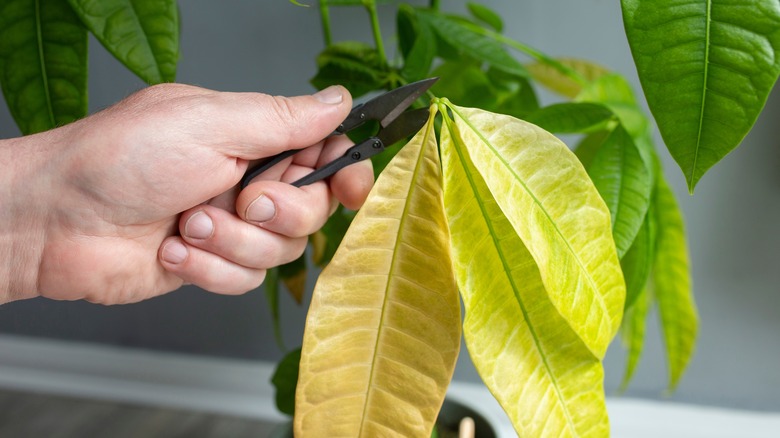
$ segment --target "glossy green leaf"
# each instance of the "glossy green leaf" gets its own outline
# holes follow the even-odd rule
[[[609,121],[614,120],[615,116],[609,109],[602,105],[591,103],[561,103],[547,106],[540,109],[528,115],[525,120],[553,133],[586,133],[604,129]]]
[[[621,259],[633,242],[643,223],[650,204],[653,180],[649,165],[644,160],[638,148],[631,137],[619,124],[609,135],[598,150],[589,164],[587,171],[610,211],[613,234],[618,255]]]
[[[674,389],[678,383],[693,354],[698,330],[698,317],[692,293],[689,262],[682,215],[677,205],[673,192],[662,178],[658,178],[657,182],[654,208],[657,226],[657,248],[653,275],[654,291],[658,306],[666,349],[669,369],[669,388]]]
[[[503,30],[503,21],[499,14],[487,7],[481,4],[472,2],[468,2],[467,7],[470,13],[476,18],[489,26],[499,33]]]
[[[364,43],[351,41],[345,41],[328,46],[317,58],[318,71],[311,81],[312,85],[319,89],[323,89],[329,86],[339,84],[344,85],[352,93],[353,97],[358,97],[366,93],[382,88],[386,82],[386,67],[374,48]]]
[[[536,92],[530,80],[526,77],[508,74],[498,69],[490,68],[487,72],[487,77],[491,84],[495,94],[494,104],[480,107],[487,110],[513,116],[517,118],[525,118],[531,113],[539,109],[540,106]]]
[[[611,233],[610,213],[584,169],[572,152],[557,138],[534,125],[514,118],[480,110],[449,105],[462,140],[475,166],[483,177],[498,204],[538,265],[543,283],[553,305],[596,357],[602,358],[620,323],[625,297],[625,286]]]
[[[581,139],[574,148],[574,153],[586,169],[590,164],[603,143],[610,135],[611,131],[603,130],[605,131],[598,131],[587,135]]]
[[[626,310],[621,328],[621,338],[623,346],[627,350],[624,375],[620,387],[621,391],[625,391],[633,377],[642,355],[646,333],[646,323],[648,314],[653,302],[652,295],[649,290],[643,290],[637,297],[633,306]]]
[[[440,165],[432,116],[428,123],[396,156],[377,181],[346,235],[337,253],[318,279],[307,320],[296,400],[295,435],[336,437],[429,436],[453,372],[460,344],[460,305],[451,262],[448,229],[444,212]]]
[[[470,355],[482,379],[507,413],[519,436],[561,436],[602,437],[608,434],[609,428],[603,390],[603,370],[600,362],[588,349],[560,315],[548,296],[536,262],[500,208],[483,178],[470,160],[468,150],[453,124],[445,122],[447,126],[442,128],[442,155],[445,179],[445,206],[450,227],[454,261],[458,284],[465,307],[464,332]],[[558,167],[555,162],[547,162],[550,168]]]
[[[422,20],[427,21],[440,37],[453,46],[463,51],[472,57],[511,74],[528,77],[528,72],[518,61],[511,56],[499,42],[478,33],[462,23],[446,16],[429,12],[419,11],[418,16]]]
[[[622,0],[625,28],[645,95],[666,144],[685,175],[691,192],[704,173],[738,145],[752,127],[780,73],[780,2],[755,0],[737,2],[726,0]]]
[[[417,29],[416,31],[417,20],[415,16],[415,9],[407,4],[399,4],[396,16],[396,24],[398,43],[401,54],[403,58],[407,58],[417,38]]]
[[[656,234],[655,215],[653,207],[651,203],[644,220],[631,246],[621,259],[621,265],[626,283],[626,299],[624,309],[630,309],[642,291],[646,289],[653,265],[655,257]]]
[[[582,91],[582,84],[574,79],[570,76],[562,72],[555,67],[541,61],[537,61],[526,66],[533,79],[547,88],[565,97],[573,99]],[[587,60],[572,58],[560,58],[555,60],[565,67],[571,69],[582,77],[585,81],[590,82],[596,80],[609,72],[606,68]]]
[[[148,84],[174,81],[179,54],[179,18],[176,0],[68,0],[83,22],[110,53]]]
[[[5,99],[11,113],[23,134],[30,134],[50,129],[79,119],[87,114],[87,32],[65,0],[7,0],[0,3],[0,81]]]
[[[275,388],[275,402],[278,410],[283,413],[292,416],[294,415],[295,405],[295,395],[299,372],[299,365],[301,358],[301,349],[298,348],[286,354],[278,364],[271,379],[271,382]]]

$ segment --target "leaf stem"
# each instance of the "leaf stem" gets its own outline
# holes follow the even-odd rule
[[[332,34],[331,30],[330,21],[329,8],[327,0],[319,0],[320,9],[320,13],[323,35],[324,42],[326,46],[330,46],[332,43]]]
[[[530,46],[505,36],[497,32],[476,25],[468,27],[483,35],[493,39],[514,49],[524,53],[538,61],[543,63],[553,68],[583,86],[587,85],[588,81],[580,73],[573,69],[552,58],[540,51]]]
[[[370,17],[372,30],[376,48],[378,54],[385,64],[387,63],[387,59],[382,38],[376,4],[376,0],[364,0],[363,2]]]

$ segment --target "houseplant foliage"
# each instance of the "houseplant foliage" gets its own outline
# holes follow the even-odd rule
[[[621,0],[626,33],[653,120],[644,114],[624,77],[582,59],[552,57],[503,35],[504,19],[486,6],[469,2],[466,16],[442,13],[438,0],[395,3],[397,54],[389,58],[380,32],[376,0],[319,0],[325,46],[311,84],[319,88],[340,82],[357,97],[435,75],[441,78],[431,92],[431,121],[413,140],[374,161],[378,179],[365,208],[356,214],[341,208],[311,240],[313,263],[327,267],[315,289],[302,351],[294,351],[277,374],[285,412],[295,412],[298,432],[333,426],[332,435],[369,436],[376,433],[423,436],[429,434],[451,375],[462,332],[477,370],[522,436],[572,435],[605,437],[609,429],[604,403],[602,357],[618,328],[628,354],[623,384],[628,384],[641,355],[647,315],[657,305],[668,360],[669,388],[676,387],[693,353],[697,328],[682,214],[661,168],[652,134],[654,121],[692,191],[705,172],[736,147],[755,122],[780,71],[780,4],[757,0]],[[89,31],[121,62],[149,84],[175,80],[179,27],[177,6],[174,0],[6,0],[0,3],[0,83],[10,112],[25,135],[83,118],[87,110],[87,36]],[[337,6],[366,8],[375,42],[332,41],[329,14],[338,13]],[[269,274],[266,291],[274,309],[281,281],[300,299],[308,261],[304,257]],[[556,103],[540,107],[536,88],[547,87],[562,98]],[[569,149],[551,134],[575,134]],[[466,307],[462,325],[458,297]]]

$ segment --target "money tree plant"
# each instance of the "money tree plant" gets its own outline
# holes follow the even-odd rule
[[[325,267],[314,289],[302,347],[284,358],[274,379],[280,410],[293,414],[296,433],[301,436],[430,436],[452,374],[462,335],[481,378],[509,416],[519,436],[608,436],[609,424],[604,400],[602,359],[614,336],[619,332],[628,352],[623,383],[627,385],[641,355],[648,311],[657,305],[666,349],[670,389],[677,385],[693,353],[698,323],[691,285],[683,219],[660,164],[652,135],[655,125],[686,179],[691,193],[706,171],[737,146],[752,127],[780,73],[780,3],[756,0],[621,0],[625,30],[652,118],[643,113],[628,82],[622,76],[583,59],[552,57],[502,34],[505,19],[484,5],[467,2],[468,15],[445,13],[438,0],[395,3],[396,25],[397,55],[389,57],[379,27],[377,0],[319,0],[324,43],[311,84],[319,88],[340,82],[356,97],[433,76],[441,78],[421,106],[430,106],[431,119],[417,135],[374,161],[378,179],[364,207],[357,213],[339,208],[325,227],[311,238],[313,263]],[[88,31],[131,70],[150,84],[174,80],[178,48],[179,15],[175,0],[7,0],[0,3],[0,84],[11,112],[24,134],[39,132],[86,115],[86,47]],[[365,7],[374,35],[374,43],[332,40],[329,17],[334,6]],[[300,300],[308,262],[304,257],[270,272],[265,290],[275,310],[281,282]],[[561,96],[556,103],[541,105],[536,92],[542,86]],[[553,134],[568,134],[568,147]]]

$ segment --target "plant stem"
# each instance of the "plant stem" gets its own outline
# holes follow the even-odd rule
[[[499,33],[477,26],[473,26],[472,29],[484,35],[524,53],[540,62],[546,64],[583,86],[587,85],[588,81],[577,71],[548,56],[540,51],[525,44],[507,37]]]
[[[330,20],[329,9],[327,0],[319,0],[320,12],[324,42],[326,46],[330,46],[332,43],[332,37],[330,24]]]
[[[429,6],[431,10],[438,11],[440,6],[440,0],[430,0]]]
[[[383,62],[387,63],[387,59],[382,38],[379,21],[376,4],[376,0],[364,0],[364,4],[370,17],[374,40],[377,52]]]

